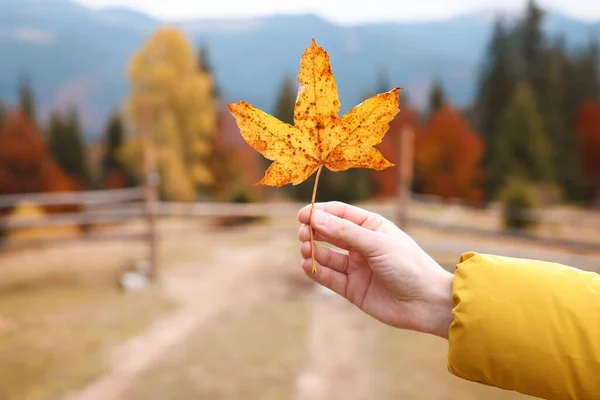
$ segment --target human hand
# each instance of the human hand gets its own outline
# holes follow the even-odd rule
[[[309,226],[310,206],[305,207],[298,212],[298,219],[302,224],[298,236],[301,242],[302,266],[306,274],[318,283],[336,292],[376,319],[394,327],[427,333],[447,338],[453,310],[452,287],[453,275],[440,267],[414,240],[388,220],[379,215],[357,207],[338,202],[316,203],[312,223],[315,241],[324,241],[348,252],[343,252],[315,244],[315,260],[318,264],[316,274],[312,273],[311,247]]]

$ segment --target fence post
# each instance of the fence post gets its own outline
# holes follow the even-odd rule
[[[398,141],[398,151],[397,194],[397,203],[396,218],[398,226],[403,230],[407,229],[407,218],[411,197],[411,189],[413,177],[414,161],[414,133],[412,129],[405,127],[400,131],[400,137]]]
[[[153,133],[154,123],[154,116],[151,112],[150,108],[146,106],[142,106],[142,121],[140,132],[143,158],[145,183],[144,181],[144,205],[147,227],[149,267],[149,277],[154,283],[159,279],[158,267],[158,243],[156,222],[157,212],[157,193],[159,177],[156,171],[156,158]]]

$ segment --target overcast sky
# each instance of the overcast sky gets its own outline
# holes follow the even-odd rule
[[[112,6],[125,6],[143,11],[156,17],[167,20],[195,18],[241,17],[282,13],[314,12],[331,21],[342,23],[354,23],[379,21],[436,19],[476,10],[500,8],[518,9],[524,6],[526,0],[300,0],[135,0],[75,0],[93,7]],[[571,16],[587,20],[600,20],[600,0],[539,0],[539,4],[559,10]]]

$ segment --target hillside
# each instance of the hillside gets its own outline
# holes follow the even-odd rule
[[[405,87],[416,106],[423,104],[432,77],[441,77],[450,97],[459,106],[468,104],[473,94],[478,66],[491,30],[493,14],[486,12],[466,15],[440,21],[352,26],[336,25],[313,15],[284,15],[242,20],[194,20],[178,23],[199,46],[207,46],[216,77],[227,101],[245,100],[270,111],[279,84],[285,75],[296,76],[300,55],[313,37],[330,52],[333,70],[338,80],[343,112],[361,100],[364,94],[373,90],[379,71],[389,76],[389,85]],[[2,0],[0,4],[0,54],[4,55],[0,64],[0,97],[14,103],[16,83],[21,76],[29,76],[41,104],[41,112],[44,117],[51,108],[75,105],[80,108],[89,139],[97,136],[109,112],[118,106],[127,92],[126,67],[129,56],[161,22],[135,11],[124,9],[93,10],[66,0]],[[569,18],[557,13],[549,13],[544,28],[551,34],[564,34],[569,44],[582,44],[592,37],[600,37],[600,23],[591,24]]]

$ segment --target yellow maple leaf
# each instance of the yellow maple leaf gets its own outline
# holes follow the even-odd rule
[[[296,185],[308,179],[313,173],[317,172],[312,202],[313,207],[320,174],[323,166],[332,171],[340,171],[352,168],[368,168],[380,170],[393,166],[374,146],[380,143],[389,127],[389,123],[398,112],[399,98],[399,88],[374,96],[355,107],[342,117],[338,117],[340,106],[336,82],[331,69],[329,57],[325,50],[317,45],[313,38],[311,46],[306,49],[302,56],[298,78],[300,85],[294,111],[294,125],[289,125],[243,101],[233,104],[227,104],[230,113],[235,117],[242,136],[254,149],[273,162],[262,180],[256,183],[279,187],[290,183]],[[316,272],[313,254],[313,273]]]

